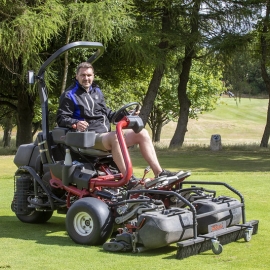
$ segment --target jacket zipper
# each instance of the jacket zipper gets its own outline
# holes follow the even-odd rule
[[[95,116],[94,111],[94,105],[95,105],[94,101],[88,91],[87,93],[93,105],[92,108],[92,110],[91,110],[88,102],[86,97],[85,96],[85,100],[89,110],[92,114],[92,116]],[[106,116],[102,115],[103,119],[103,125],[105,128],[108,133],[108,129],[106,125],[105,124],[105,117]]]

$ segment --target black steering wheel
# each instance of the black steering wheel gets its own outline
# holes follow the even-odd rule
[[[140,110],[140,104],[137,102],[132,102],[125,105],[115,112],[114,116],[112,118],[111,122],[115,125],[117,124],[116,120],[121,114],[126,115],[133,115]],[[127,108],[130,108],[128,111]]]

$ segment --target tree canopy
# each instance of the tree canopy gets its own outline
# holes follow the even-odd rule
[[[105,54],[95,65],[97,83],[101,85],[110,106],[114,109],[133,99],[139,99],[142,104],[141,115],[144,122],[149,124],[152,130],[154,140],[158,140],[162,126],[170,120],[177,121],[177,127],[170,144],[175,147],[183,144],[189,118],[198,116],[198,112],[212,109],[225,81],[227,86],[244,89],[266,89],[269,78],[268,74],[269,58],[268,50],[269,44],[269,1],[250,0],[246,1],[190,0],[175,1],[171,0],[119,0],[91,1],[69,0],[16,1],[0,0],[0,106],[4,108],[3,113],[15,112],[17,129],[17,145],[32,141],[33,123],[39,123],[38,95],[36,87],[29,87],[26,81],[26,72],[31,69],[37,71],[41,64],[54,52],[65,44],[79,40],[99,41],[105,45]],[[54,63],[45,78],[50,92],[50,109],[55,112],[58,98],[73,77],[75,68],[78,63],[88,58],[84,50],[75,50],[66,54]],[[251,44],[257,43],[257,57],[249,58],[249,49],[256,46]],[[263,75],[264,87],[258,73],[259,62]],[[265,12],[261,12],[263,7]]]

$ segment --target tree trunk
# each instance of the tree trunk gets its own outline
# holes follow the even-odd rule
[[[18,100],[19,100],[17,108],[17,128],[16,145],[17,147],[21,145],[22,144],[27,144],[32,142],[33,141],[32,134],[32,124],[34,113],[34,99],[27,92],[24,88],[24,86],[21,86],[22,91],[18,91]]]
[[[154,102],[157,95],[160,84],[164,73],[165,67],[163,64],[161,67],[156,67],[154,71],[153,76],[149,85],[148,90],[144,99],[142,108],[140,112],[140,116],[145,124],[146,124],[150,113],[153,107]]]
[[[140,112],[140,116],[145,124],[147,123],[148,119],[153,107],[155,99],[157,95],[158,91],[165,69],[165,64],[161,64],[161,65],[156,66],[150,83],[148,89],[147,93],[144,99],[142,108]],[[161,21],[162,19],[161,39],[159,44],[158,45],[161,51],[162,59],[163,57],[162,63],[166,63],[166,59],[167,53],[166,51],[169,47],[169,41],[166,36],[171,27],[171,23],[170,8],[164,6]]]
[[[61,94],[65,91],[66,87],[67,78],[68,74],[68,69],[69,65],[68,58],[68,51],[64,53],[64,72],[62,82],[61,90]]]
[[[178,95],[180,107],[179,116],[176,129],[172,139],[169,146],[171,149],[171,147],[182,146],[184,141],[185,135],[187,131],[188,120],[189,114],[189,110],[191,103],[187,95],[186,90],[189,77],[189,74],[192,62],[192,58],[191,57],[187,57],[184,61],[182,67],[183,65],[183,69],[180,75],[180,81],[178,87]]]
[[[270,103],[268,103],[267,119],[266,124],[263,135],[261,140],[260,147],[268,147],[268,143],[270,134]]]
[[[268,93],[269,101],[270,99],[270,80],[269,76],[267,72],[267,66],[266,61],[267,63],[268,48],[268,42],[266,38],[266,34],[268,34],[269,28],[270,7],[270,1],[267,1],[266,12],[265,18],[264,19],[264,23],[261,36],[261,67],[262,77],[265,83]],[[268,147],[268,143],[270,134],[270,105],[268,102],[268,107],[266,124],[263,135],[261,141],[260,147]]]
[[[152,137],[152,141],[155,142],[160,142],[161,135],[163,124],[163,119],[162,114],[163,110],[158,108],[153,107],[155,108],[154,109],[152,113],[150,113],[154,115],[154,118],[152,122],[152,133],[153,133]]]
[[[160,142],[161,137],[161,133],[163,125],[162,122],[158,122],[156,128],[155,133],[154,142]]]
[[[201,1],[194,1],[192,21],[191,19],[190,24],[191,31],[188,43],[185,47],[185,54],[184,59],[182,63],[182,69],[179,77],[178,94],[179,105],[180,105],[179,117],[176,129],[172,139],[170,143],[170,147],[181,146],[183,145],[184,140],[187,129],[189,114],[189,110],[191,103],[187,95],[187,86],[190,72],[192,64],[192,60],[195,55],[195,49],[197,37],[198,33],[199,35],[198,19]]]
[[[61,90],[61,94],[65,91],[66,87],[67,78],[68,74],[69,63],[68,56],[69,55],[68,51],[64,53],[64,72],[62,82]],[[72,26],[73,22],[71,19],[68,24],[68,26],[66,34],[66,44],[69,44],[71,36]],[[77,3],[77,0],[74,0],[74,3]]]
[[[9,147],[10,147],[11,139],[12,127],[13,129],[12,117],[7,117],[3,124],[4,133],[3,136],[3,146],[4,148]]]
[[[41,121],[34,123],[32,123],[32,137],[34,137],[34,136],[37,132],[37,131],[41,129],[42,127]]]
[[[68,74],[69,61],[68,60],[68,52],[67,50],[64,54],[64,72],[62,82],[61,90],[61,94],[65,91],[66,87],[67,78]],[[70,19],[68,26],[66,37],[66,44],[69,44],[70,40],[71,33],[72,27],[72,22]],[[75,0],[75,3],[77,3],[77,0]]]

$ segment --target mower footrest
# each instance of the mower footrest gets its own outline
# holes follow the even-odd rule
[[[103,244],[103,249],[106,251],[114,252],[125,251],[130,251],[132,250],[132,246],[131,242],[130,244],[124,241],[109,241],[111,242],[107,242]]]

